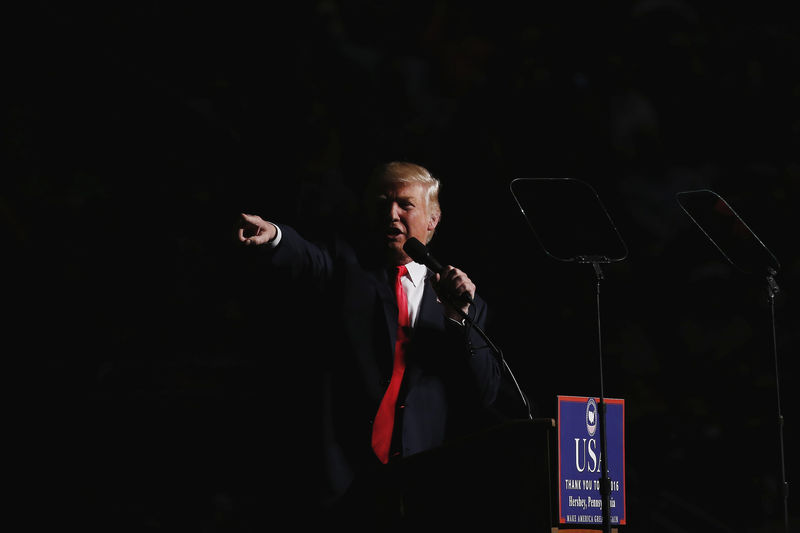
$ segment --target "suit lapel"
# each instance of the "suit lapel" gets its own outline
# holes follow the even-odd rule
[[[425,328],[426,329],[435,329],[440,330],[444,328],[444,316],[442,312],[442,305],[438,300],[429,277],[425,281],[425,288],[423,295],[415,329]]]
[[[444,329],[445,325],[441,305],[438,300],[429,279],[425,279],[425,285],[416,323],[412,335],[412,345],[415,338],[428,337],[432,331],[440,331]],[[410,384],[417,381],[423,370],[423,361],[417,361],[407,366],[404,381],[406,387]],[[410,362],[411,354],[416,352],[412,351],[406,362]],[[428,353],[426,357],[431,356]]]
[[[388,368],[391,373],[392,360],[397,333],[398,314],[397,303],[394,293],[392,292],[388,273],[382,269],[376,277],[376,289],[377,295],[382,304],[386,326],[388,333],[388,348],[390,356]]]
[[[364,277],[351,277],[345,282],[343,319],[348,338],[354,341],[353,347],[356,366],[369,390],[371,395],[378,399],[383,395],[383,382],[391,376],[393,348],[396,335],[397,310],[393,295],[388,284],[386,272],[378,271],[369,273]]]

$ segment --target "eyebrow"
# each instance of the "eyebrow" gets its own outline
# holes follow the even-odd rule
[[[393,201],[416,201],[414,196],[393,196],[391,197]],[[377,198],[384,200],[384,199],[388,200],[391,196],[387,194],[380,194]]]

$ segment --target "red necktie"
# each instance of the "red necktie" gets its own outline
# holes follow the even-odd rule
[[[401,278],[407,271],[406,266],[400,266],[396,272],[395,285],[395,292],[399,310],[397,336],[395,344],[393,369],[390,383],[383,397],[373,424],[372,441],[372,447],[380,461],[386,465],[388,461],[393,429],[396,403],[405,368],[404,353],[404,346],[408,339],[407,330],[410,323],[409,318],[407,298],[401,283]]]

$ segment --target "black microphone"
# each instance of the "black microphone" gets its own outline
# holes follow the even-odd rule
[[[403,247],[404,251],[416,262],[426,265],[429,269],[438,274],[442,273],[444,268],[430,253],[425,245],[415,237],[409,237]],[[471,304],[475,304],[468,291],[459,296],[465,301]]]

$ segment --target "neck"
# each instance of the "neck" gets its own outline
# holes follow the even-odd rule
[[[406,253],[401,250],[392,249],[388,251],[386,259],[387,264],[393,266],[397,267],[405,265],[412,261],[412,260]]]

